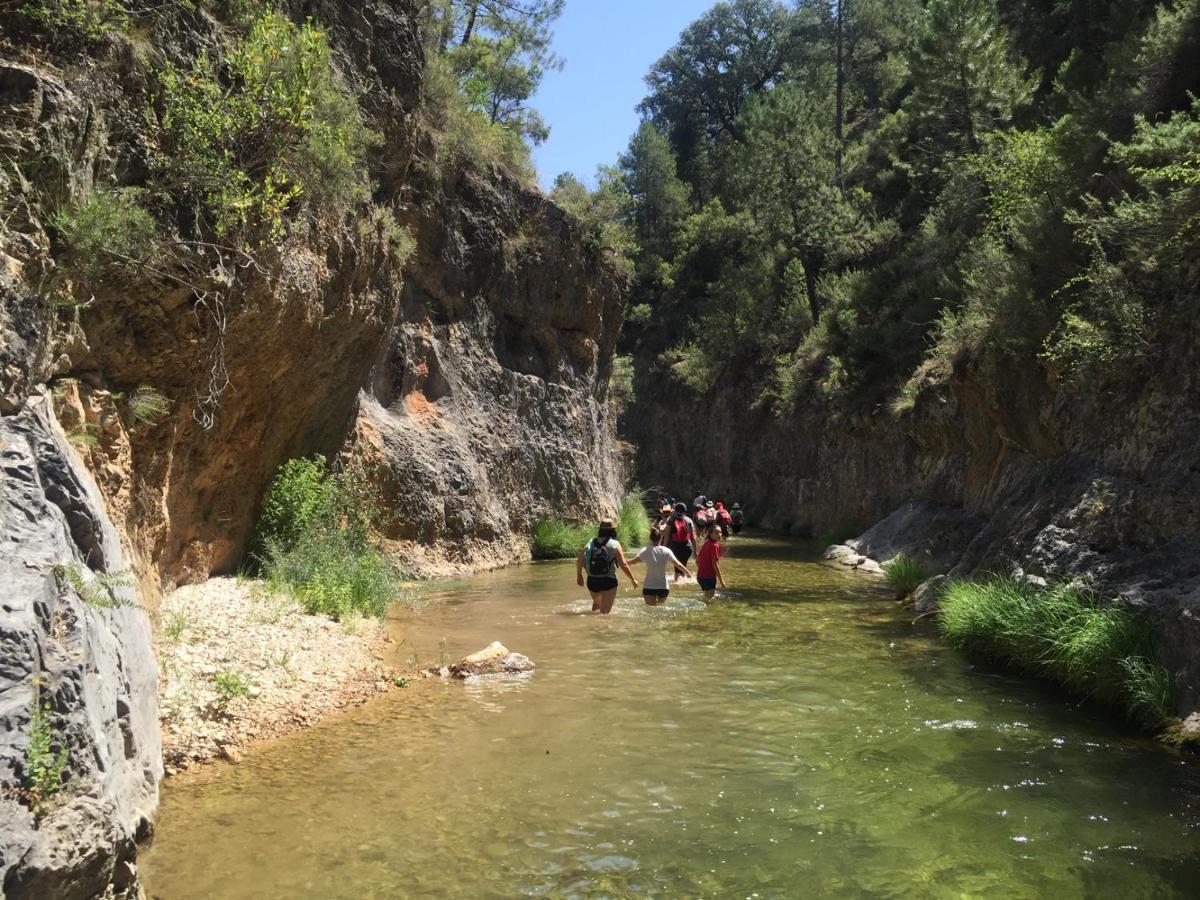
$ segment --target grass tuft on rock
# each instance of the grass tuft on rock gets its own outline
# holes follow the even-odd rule
[[[914,590],[929,577],[927,571],[921,562],[908,557],[902,554],[898,554],[882,566],[887,583],[895,589],[900,596],[906,596]]]
[[[1172,713],[1173,685],[1169,672],[1156,659],[1149,622],[1142,616],[1120,606],[1100,604],[1090,591],[1062,584],[1045,588],[1006,578],[995,578],[982,582],[950,581],[941,602],[940,628],[943,635],[956,646],[1066,687],[1073,692],[1122,709],[1130,718],[1150,728],[1160,727]]]

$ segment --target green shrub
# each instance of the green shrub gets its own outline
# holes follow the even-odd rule
[[[117,272],[133,273],[152,256],[157,228],[154,218],[140,203],[141,192],[133,189],[121,189],[112,191],[98,191],[80,204],[57,213],[52,220],[64,251],[60,259],[62,266],[72,275],[87,280],[103,278]]]
[[[267,582],[275,590],[288,594],[298,601],[308,614],[324,614],[340,622],[355,613],[382,618],[393,601],[399,598],[400,574],[392,560],[375,546],[359,544],[344,529],[307,534],[292,548],[285,550],[273,544],[268,544],[264,566]]]
[[[635,399],[634,379],[635,371],[632,357],[625,355],[615,355],[613,359],[612,369],[609,380],[609,397],[619,410],[623,410],[633,403]]]
[[[257,541],[260,547],[273,546],[277,552],[287,552],[297,545],[305,534],[333,527],[335,514],[334,482],[327,479],[328,469],[323,457],[315,456],[310,459],[291,459],[281,466],[268,490],[260,515],[257,528]]]
[[[887,583],[893,587],[899,595],[904,596],[910,593],[929,577],[927,571],[920,561],[912,559],[902,554],[898,554],[882,566]]]
[[[1133,718],[1149,726],[1160,726],[1171,711],[1173,690],[1169,672],[1156,660],[1149,623],[1142,617],[1120,606],[1099,604],[1092,593],[1064,584],[1043,588],[1010,579],[996,578],[981,583],[951,581],[940,603],[940,629],[952,644],[1057,683],[1075,692],[1124,709]]]
[[[59,48],[81,50],[99,42],[107,35],[113,32],[122,32],[128,27],[129,17],[124,5],[120,0],[32,0],[19,4],[15,12],[40,31],[51,44]]]
[[[258,526],[259,563],[270,586],[295,598],[309,614],[326,614],[339,621],[354,613],[382,617],[399,594],[400,573],[391,559],[372,543],[372,533],[382,526],[377,489],[359,468],[330,473],[323,458],[290,460],[281,467],[267,494]]]
[[[220,239],[259,233],[273,239],[282,235],[287,214],[294,204],[302,201],[321,208],[338,208],[368,197],[364,153],[377,138],[363,124],[356,100],[339,81],[333,69],[331,50],[323,32],[310,20],[298,26],[279,13],[268,12],[255,19],[246,35],[236,41],[222,64],[203,53],[188,71],[168,64],[159,72],[163,95],[163,142],[167,153],[159,160],[173,193],[195,200],[209,214],[207,225]]]
[[[28,742],[25,755],[25,787],[31,808],[38,817],[47,811],[49,800],[63,789],[63,774],[70,754],[64,741],[57,750],[53,749],[55,741],[49,701],[41,697],[40,680],[34,678]]]
[[[579,552],[595,534],[594,526],[587,525],[573,525],[555,520],[543,519],[534,524],[532,539],[532,554],[534,559],[554,559],[575,558]]]
[[[137,605],[128,597],[128,592],[135,584],[129,572],[112,572],[92,573],[90,578],[86,576],[84,568],[76,563],[54,566],[54,573],[61,589],[71,589],[89,606],[102,609],[110,609]]]

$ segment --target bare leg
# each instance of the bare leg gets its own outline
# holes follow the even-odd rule
[[[617,593],[617,589],[613,589],[601,592],[597,595],[593,595],[599,597],[599,613],[606,615],[610,613],[615,601]]]
[[[590,592],[592,600],[592,612],[599,612],[601,608],[602,594],[595,592]]]
[[[713,590],[705,590],[703,593],[703,600],[707,603],[711,602],[713,598],[715,593],[715,589]]]

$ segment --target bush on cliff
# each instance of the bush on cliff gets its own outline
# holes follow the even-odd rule
[[[1130,610],[1113,605],[1101,605],[1091,592],[1063,584],[1046,588],[1005,578],[994,578],[980,583],[951,581],[941,601],[940,629],[955,646],[1066,686],[1071,691],[1126,710],[1131,717],[1149,727],[1159,726],[1171,714],[1173,689],[1170,673],[1156,660],[1149,622]]]
[[[323,31],[310,20],[299,26],[277,12],[267,12],[251,22],[247,33],[234,41],[223,60],[203,53],[186,69],[167,63],[159,74],[163,94],[162,139],[165,152],[157,161],[164,182],[172,195],[192,201],[203,211],[206,229],[223,240],[260,232],[275,240],[282,234],[286,218],[303,204],[334,210],[368,198],[365,151],[378,138],[363,125],[357,102],[333,69],[331,48]]]
[[[260,517],[256,541],[263,574],[273,588],[295,597],[310,614],[327,614],[338,621],[354,613],[382,617],[399,594],[400,574],[394,562],[372,542],[372,534],[382,523],[377,492],[364,473],[357,469],[331,472],[323,457],[293,460],[282,465],[267,494]]]

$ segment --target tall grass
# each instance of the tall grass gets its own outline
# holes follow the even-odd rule
[[[898,554],[882,566],[887,583],[893,587],[901,597],[907,595],[928,578],[928,572],[920,561],[912,559],[902,554]]]
[[[1094,594],[1065,584],[1043,588],[1010,579],[994,578],[980,583],[951,581],[941,601],[940,629],[952,644],[1065,686],[1071,691],[1124,709],[1130,717],[1148,727],[1160,727],[1172,712],[1173,686],[1169,672],[1156,660],[1150,625],[1145,618],[1118,606],[1098,604]]]
[[[532,540],[532,554],[534,559],[553,559],[574,558],[582,547],[595,535],[595,527],[590,525],[573,525],[556,520],[542,519],[534,525]]]
[[[535,523],[532,534],[532,554],[534,559],[553,559],[574,558],[585,545],[596,535],[597,531],[595,524],[576,525],[553,519],[542,519]],[[643,546],[649,541],[651,521],[643,503],[640,490],[635,487],[629,491],[621,501],[615,522],[618,533],[618,539],[625,549]]]
[[[623,498],[618,511],[617,523],[618,539],[625,548],[641,547],[647,543],[650,535],[651,523],[639,488],[634,487]]]

